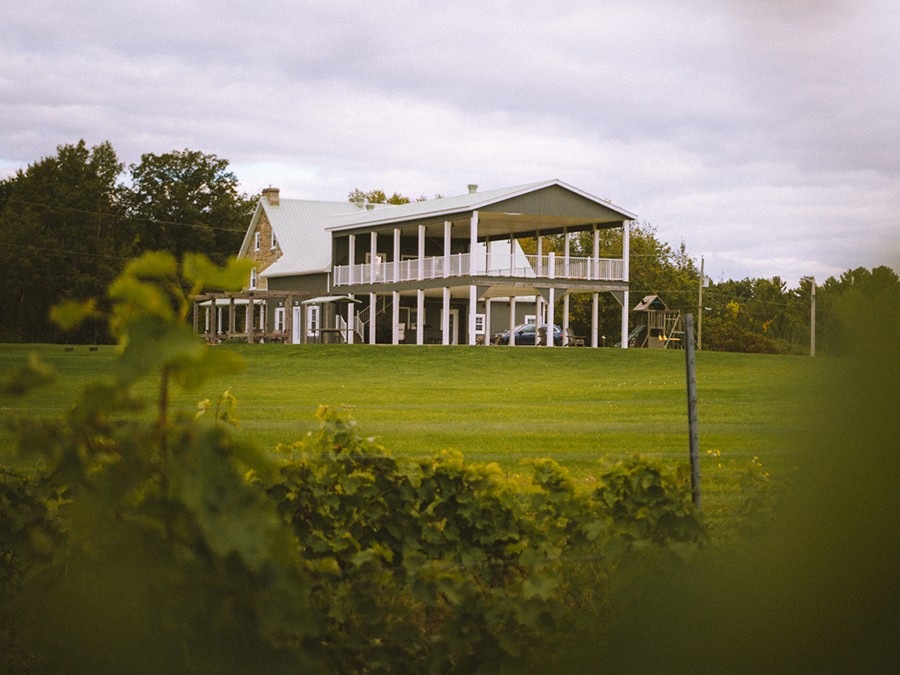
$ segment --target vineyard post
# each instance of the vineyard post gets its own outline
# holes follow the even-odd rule
[[[697,510],[701,511],[701,497],[699,455],[699,434],[697,404],[697,399],[693,321],[693,315],[689,313],[685,317],[685,347],[688,409],[690,458],[691,472],[692,500]]]

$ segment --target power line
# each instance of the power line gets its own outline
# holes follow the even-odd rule
[[[240,229],[219,227],[197,223],[188,223],[162,220],[130,215],[88,210],[40,203],[36,202],[29,202],[10,198],[9,203],[13,203],[59,211],[65,211],[89,215],[101,216],[116,219],[136,221],[159,225],[172,225],[202,229],[206,229],[230,232],[245,232],[244,228]]]

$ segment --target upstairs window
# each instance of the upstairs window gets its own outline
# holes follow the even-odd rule
[[[259,231],[258,230],[255,234],[254,245],[254,250],[259,252],[260,248],[260,242],[261,236]]]
[[[275,251],[276,247],[276,240],[275,235],[273,230],[271,233],[271,242],[270,249]]]
[[[255,267],[251,269],[250,279],[250,283],[249,288],[252,290],[257,288],[257,271]]]

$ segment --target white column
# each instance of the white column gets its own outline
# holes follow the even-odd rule
[[[555,288],[551,286],[549,289],[548,305],[547,310],[548,317],[547,318],[547,339],[546,346],[554,346],[553,328],[555,324],[554,321],[555,297]],[[550,254],[552,260],[553,253]]]
[[[599,293],[595,291],[592,295],[592,323],[591,348],[598,348],[598,337],[599,315]]]
[[[400,230],[396,228],[393,231],[393,279],[394,283],[398,283],[400,280]]]
[[[476,337],[475,333],[476,327],[477,299],[477,287],[472,284],[469,288],[469,303],[468,326],[468,345],[476,345]]]
[[[470,244],[469,248],[470,252],[470,259],[469,272],[470,276],[475,276],[477,272],[476,256],[478,229],[478,213],[476,210],[472,215],[470,225]]]
[[[392,295],[392,344],[396,346],[399,342],[399,332],[398,327],[400,315],[399,293],[393,290]]]
[[[630,221],[627,220],[623,222],[623,239],[622,246],[623,268],[623,281],[629,282],[630,273],[629,268],[630,234]],[[621,345],[624,350],[628,347],[629,309],[629,290],[627,287],[623,294],[621,341]]]
[[[370,235],[370,283],[376,283],[376,273],[377,251],[377,232],[372,231]]]
[[[537,276],[544,276],[542,269],[543,265],[542,256],[543,238],[538,230],[536,234],[537,242],[536,241],[537,264]]]
[[[347,310],[347,344],[354,344],[355,326],[355,303],[349,302]],[[353,300],[353,294],[348,296]]]
[[[510,275],[511,277],[515,276],[516,263],[515,252],[515,238],[511,236],[510,239]]]
[[[417,280],[421,281],[424,277],[425,257],[425,226],[420,224],[418,227],[418,252],[417,275]]]
[[[590,276],[591,279],[599,279],[599,231],[595,223],[593,226],[593,251],[592,268]]]
[[[442,323],[442,344],[446,346],[450,344],[450,334],[449,330],[450,324],[450,289],[447,287],[443,287],[443,300]]]
[[[515,343],[515,334],[514,332],[517,324],[516,317],[516,297],[510,297],[510,328],[509,345],[514,347]]]
[[[376,325],[377,303],[377,295],[374,293],[369,293],[369,345],[376,345]]]
[[[218,334],[222,334],[223,312],[223,307],[218,305],[217,310],[218,315],[217,320]]]
[[[416,345],[424,345],[424,299],[425,295],[424,290],[420,288],[421,289],[417,289],[417,320]]]
[[[485,338],[484,343],[486,346],[491,344],[491,310],[492,298],[486,298],[485,301],[485,322],[484,320]]]
[[[452,239],[451,238],[451,221],[445,221],[444,226],[444,272],[443,277],[446,278],[449,276],[450,266],[450,256]]]
[[[570,275],[569,265],[570,259],[570,241],[571,237],[567,227],[564,227],[564,277],[569,279]]]
[[[350,234],[348,238],[349,251],[348,254],[348,262],[349,266],[348,275],[348,281],[351,285],[355,283],[355,272],[354,268],[355,262],[355,234]]]
[[[563,346],[568,346],[568,340],[567,331],[569,327],[569,310],[570,306],[569,301],[570,296],[568,293],[564,296],[563,303],[563,326],[562,324],[563,334],[562,338],[563,342]]]

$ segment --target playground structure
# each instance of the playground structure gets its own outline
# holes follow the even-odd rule
[[[670,310],[657,295],[648,295],[643,298],[633,311],[640,317],[640,322],[629,336],[629,346],[662,349],[670,348],[677,349],[684,348],[684,322],[680,310]]]

